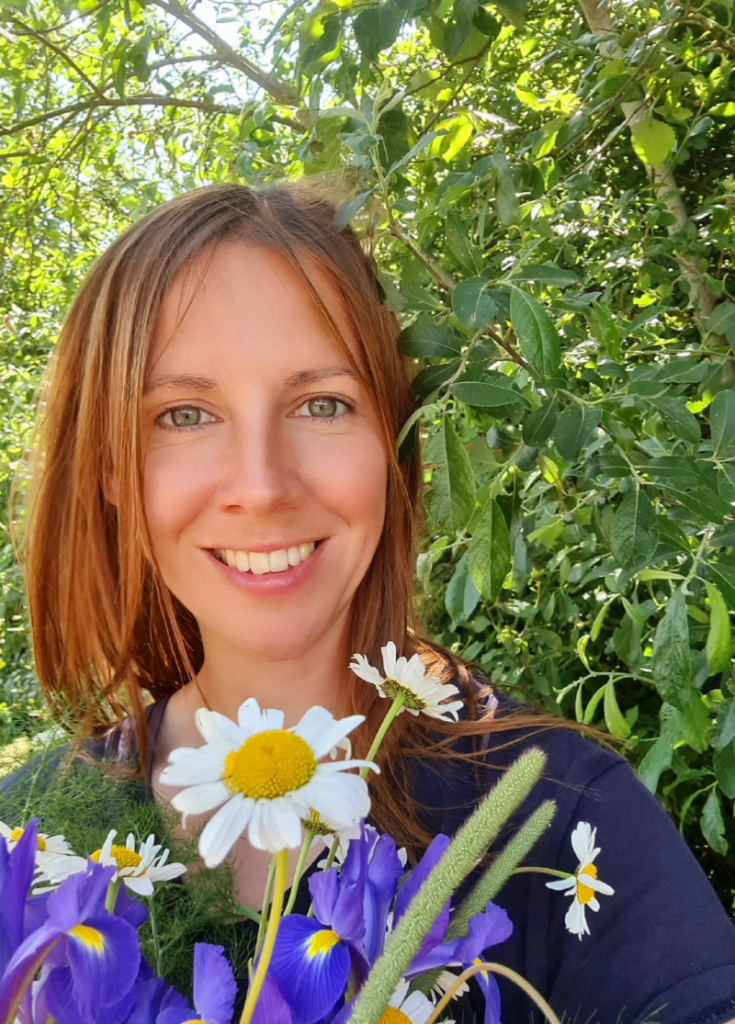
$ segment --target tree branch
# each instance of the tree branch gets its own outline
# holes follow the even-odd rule
[[[682,275],[689,285],[690,296],[703,340],[706,336],[705,324],[718,303],[718,299],[709,289],[704,280],[705,269],[701,258],[680,251],[675,253]],[[675,221],[667,229],[669,234],[681,233],[691,221],[674,176],[673,164],[668,160],[657,166],[643,163],[652,180],[656,198],[662,202]],[[606,0],[579,0],[579,4],[590,28],[595,35],[602,40],[601,51],[606,57],[623,57],[618,36],[609,11]],[[645,101],[637,100],[620,104],[628,128],[632,131],[637,123],[649,116]]]
[[[297,90],[277,77],[263,70],[239,53],[184,5],[177,0],[152,0],[155,5],[188,27],[208,43],[224,62],[239,70],[263,89],[278,102],[288,106],[300,106],[301,98]]]
[[[7,136],[15,134],[58,117],[69,115],[101,107],[116,108],[131,106],[167,106],[197,109],[207,113],[241,115],[244,108],[151,93],[121,98],[105,97],[95,97],[46,112],[8,126],[0,126],[0,136]],[[285,119],[277,119],[300,130],[300,126]]]
[[[10,20],[15,26],[19,36],[27,36],[33,38],[52,51],[70,66],[94,93],[101,97],[103,93],[99,86],[90,79],[69,53],[41,33],[26,24],[19,18],[11,15]]]

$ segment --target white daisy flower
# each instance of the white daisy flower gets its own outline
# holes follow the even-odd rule
[[[585,907],[595,912],[601,908],[595,893],[614,895],[614,889],[598,879],[596,866],[593,862],[600,852],[600,848],[595,847],[596,830],[587,822],[579,822],[571,836],[572,847],[579,862],[575,874],[566,878],[546,883],[547,887],[554,890],[564,891],[574,899],[565,917],[566,928],[581,940],[584,934],[590,934],[586,919]]]
[[[101,849],[91,854],[91,859],[105,866],[112,866],[118,869],[112,881],[122,880],[128,889],[141,896],[152,896],[155,883],[172,880],[184,874],[187,869],[183,863],[167,863],[170,851],[166,849],[161,854],[161,845],[153,843],[155,838],[152,834],[136,848],[135,837],[131,832],[128,836],[125,846],[114,844],[116,831],[111,829]]]
[[[434,984],[430,993],[432,1001],[434,1004],[444,997],[456,983],[458,979],[458,975],[450,970],[446,969],[441,971]],[[464,981],[454,993],[451,999],[456,999],[470,991],[468,982]]]
[[[437,677],[426,676],[426,669],[417,653],[408,660],[404,657],[397,658],[396,644],[391,641],[381,650],[385,675],[381,675],[362,654],[354,654],[350,667],[357,676],[376,687],[382,696],[391,700],[402,694],[406,698],[401,710],[405,710],[416,717],[421,713],[429,717],[447,721],[451,717],[457,720],[459,711],[463,706],[462,700],[445,703],[447,698],[460,692],[454,684],[442,684]]]
[[[36,855],[36,867],[41,868],[50,859],[57,856],[70,856],[74,853],[63,835],[50,836],[44,833],[37,833],[37,841],[38,847]],[[0,820],[0,836],[5,838],[9,852],[13,850],[24,834],[25,828],[12,828]]]
[[[309,709],[294,728],[283,729],[284,713],[273,709],[261,710],[256,699],[248,698],[239,709],[237,723],[216,712],[199,708],[194,720],[206,743],[200,748],[180,748],[172,752],[159,780],[166,785],[185,787],[171,799],[172,806],[182,813],[184,825],[188,815],[219,809],[206,824],[199,839],[199,850],[207,868],[220,864],[246,829],[252,846],[274,853],[301,845],[303,820],[309,818],[313,810],[338,828],[354,825],[369,813],[370,801],[366,782],[357,775],[349,774],[350,768],[377,767],[372,762],[350,759],[319,762],[365,719],[360,715],[337,720],[321,706]]]
[[[166,849],[160,854],[161,846],[154,843],[154,835],[150,836],[136,848],[135,838],[132,833],[128,835],[125,846],[114,844],[116,830],[111,830],[101,848],[90,855],[93,861],[117,869],[112,881],[122,880],[128,889],[141,896],[153,895],[154,884],[179,877],[187,870],[186,865],[179,863],[167,863],[170,851]],[[89,864],[85,858],[73,856],[64,858],[59,857],[49,861],[44,867],[44,876],[40,881],[49,883],[49,887],[54,887],[73,874],[86,871]]]
[[[385,1014],[382,1019],[389,1020],[395,1024],[425,1024],[433,1014],[435,1007],[431,1000],[418,990],[408,995],[409,982],[403,981],[397,987],[387,1006],[393,1010],[393,1014]],[[443,1021],[443,1024],[454,1024],[453,1020]]]
[[[320,814],[312,808],[309,817],[302,819],[301,824],[305,831],[313,832],[312,848],[322,842],[330,851],[335,838],[340,839],[336,855],[337,863],[341,864],[347,855],[351,839],[359,839],[361,834],[361,827],[359,822],[352,824],[340,826],[335,822]]]

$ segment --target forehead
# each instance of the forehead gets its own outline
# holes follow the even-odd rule
[[[235,241],[228,241],[201,253],[179,273],[162,304],[149,361],[155,364],[172,349],[190,348],[205,339],[229,340],[245,346],[255,355],[277,348],[317,348],[357,360],[357,348],[350,322],[336,288],[325,272],[308,255],[299,257],[301,264],[337,327],[338,339],[316,304],[299,270],[291,264],[286,256],[276,250]]]

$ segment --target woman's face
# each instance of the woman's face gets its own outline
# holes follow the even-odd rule
[[[387,481],[387,459],[379,422],[368,393],[315,308],[297,272],[275,251],[231,242],[218,247],[192,300],[192,281],[198,281],[203,262],[166,297],[148,369],[144,407],[145,465],[145,508],[155,555],[165,583],[198,620],[207,657],[217,648],[272,662],[300,658],[335,630],[345,635],[351,601],[373,558],[383,528]],[[333,289],[326,282],[319,289],[349,346],[353,344],[348,324]]]

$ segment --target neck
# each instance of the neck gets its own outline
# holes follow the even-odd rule
[[[241,703],[253,696],[262,708],[276,708],[285,712],[285,726],[289,727],[297,723],[306,710],[315,705],[321,705],[337,716],[344,713],[345,698],[350,681],[348,640],[346,636],[324,638],[322,642],[294,659],[278,660],[255,657],[239,649],[205,648],[205,662],[196,679],[201,694],[195,693],[200,706],[203,700],[210,708],[235,720]]]

